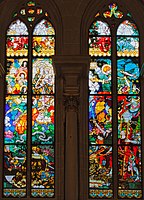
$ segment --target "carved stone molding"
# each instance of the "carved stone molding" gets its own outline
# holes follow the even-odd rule
[[[0,77],[3,77],[5,73],[4,67],[3,67],[1,63],[0,64]]]
[[[64,96],[64,102],[65,110],[68,111],[78,112],[79,106],[79,96]]]

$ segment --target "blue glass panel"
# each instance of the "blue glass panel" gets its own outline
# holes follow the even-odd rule
[[[133,58],[129,59],[123,58],[125,59],[118,59],[117,62],[117,74],[118,80],[117,78],[118,84],[118,94],[139,94],[140,91],[139,78],[140,73],[139,72],[138,60]]]

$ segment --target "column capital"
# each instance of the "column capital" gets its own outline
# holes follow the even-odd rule
[[[83,76],[83,78],[84,78],[88,77],[88,74],[90,62],[90,57],[88,56],[67,56],[63,55],[65,56],[53,56],[53,64],[56,76],[56,80],[61,79],[63,82],[63,95],[66,96],[79,96],[80,92],[80,82]]]
[[[78,112],[79,104],[79,97],[77,96],[64,96],[64,102],[65,110],[68,111]]]

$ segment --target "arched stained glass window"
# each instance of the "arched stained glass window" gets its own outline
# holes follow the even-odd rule
[[[16,19],[8,26],[6,41],[6,75],[5,79],[6,83],[5,90],[5,108],[4,131],[4,145],[3,149],[4,153],[3,189],[3,197],[11,199],[11,198],[16,197],[20,198],[29,196],[34,197],[54,197],[54,179],[55,175],[54,156],[54,131],[55,89],[55,79],[51,56],[54,55],[55,49],[55,31],[46,13],[42,20],[33,27],[33,21],[36,20],[36,15],[41,15],[42,18],[43,9],[35,7],[37,5],[31,1],[27,3],[27,9],[22,8],[18,15],[27,16],[28,25],[19,19],[17,13],[13,14]],[[32,16],[30,18],[28,13]]]
[[[98,20],[94,22],[90,28],[89,33],[89,52],[91,56],[91,59],[89,75],[89,136],[89,191],[91,196],[96,192],[104,192],[109,194],[109,196],[112,196],[112,186],[113,188],[112,179],[112,119],[112,97],[111,92],[112,94],[111,85],[111,33],[109,25],[107,23]],[[101,166],[107,166],[107,170],[104,171],[99,168]]]
[[[118,57],[117,62],[117,82],[118,120],[118,186],[119,190],[118,193],[120,197],[127,196],[132,188],[132,192],[135,197],[139,198],[142,192],[141,169],[141,124],[140,101],[140,85],[139,78],[140,74],[139,61],[139,33],[137,28],[135,24],[128,20],[124,20],[119,26],[117,30],[117,53]]]
[[[91,57],[89,76],[89,198],[114,198],[114,192],[115,190],[118,198],[133,198],[137,199],[142,197],[141,162],[141,135],[140,84],[139,78],[140,76],[139,41],[139,32],[137,27],[132,18],[125,13],[121,11],[115,3],[113,3],[108,6],[109,10],[105,10],[101,13],[97,13],[93,22],[89,29],[89,53]],[[117,179],[117,184],[112,181]],[[125,18],[123,21],[120,19]]]

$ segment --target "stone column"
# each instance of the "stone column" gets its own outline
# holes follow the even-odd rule
[[[78,96],[66,96],[64,97],[65,111],[66,120],[65,123],[65,198],[66,200],[71,199],[71,200],[74,199],[78,200],[78,109],[79,101]]]
[[[65,177],[64,181],[65,193],[65,200],[79,200],[79,152],[79,131],[78,127],[79,117],[79,113],[80,97],[82,81],[83,74],[87,74],[87,69],[89,65],[89,57],[85,56],[54,56],[53,59],[56,75],[56,81],[61,78],[61,85],[57,85],[56,96],[57,101],[59,101],[59,105],[57,105],[57,109],[62,111],[61,115],[64,116],[64,132],[58,133],[64,136],[65,140],[64,147],[65,171],[64,173]],[[60,108],[60,99],[63,100],[63,108]],[[61,95],[60,92],[58,92],[61,91]]]

